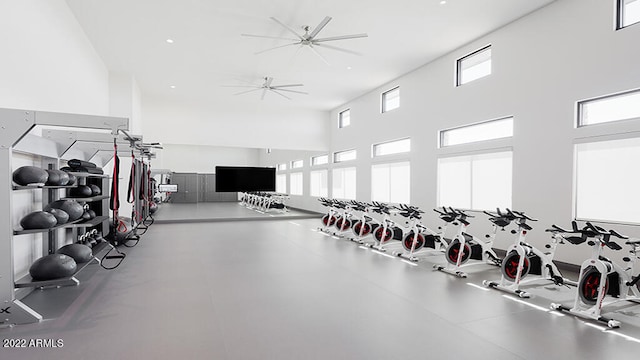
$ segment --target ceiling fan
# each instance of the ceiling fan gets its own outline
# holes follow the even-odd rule
[[[252,88],[252,89],[233,94],[235,95],[239,95],[251,92],[262,90],[261,96],[261,100],[263,100],[267,92],[268,91],[272,92],[281,96],[291,101],[291,98],[281,93],[282,92],[287,92],[303,94],[309,94],[306,92],[286,89],[284,88],[295,87],[305,86],[302,84],[295,84],[275,85],[271,85],[274,79],[271,77],[264,77],[264,82],[260,85],[230,85],[224,87],[239,87]]]
[[[307,46],[310,50],[327,64],[329,64],[328,61],[314,48],[317,46],[344,52],[356,55],[362,55],[354,51],[327,44],[327,42],[334,41],[368,37],[366,33],[329,37],[321,38],[317,38],[319,32],[333,19],[327,15],[310,33],[311,28],[306,25],[302,27],[304,34],[300,34],[290,27],[274,17],[269,17],[296,37],[292,38],[259,35],[245,34],[241,34],[241,36],[252,37],[276,39],[294,41],[291,43],[274,47],[257,52],[254,54],[259,54],[276,49],[293,45],[299,45],[300,47]]]

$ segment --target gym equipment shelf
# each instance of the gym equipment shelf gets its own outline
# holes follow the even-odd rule
[[[34,281],[30,275],[26,275],[15,282],[15,288],[41,288],[50,287],[71,286],[75,286],[81,283],[74,277],[92,263],[100,264],[100,261],[96,255],[106,248],[107,243],[103,242],[93,247],[92,250],[93,254],[91,259],[83,263],[79,263],[75,273],[71,276],[54,280],[38,281]]]
[[[14,154],[27,155],[44,168],[58,168],[63,159],[76,158],[105,164],[112,158],[114,143],[129,144],[118,132],[129,128],[129,120],[125,118],[45,112],[15,109],[0,109],[0,172],[10,175],[13,169]],[[77,234],[78,228],[87,228],[102,225],[105,234],[109,231],[108,222],[108,196],[97,196],[89,199],[98,216],[90,221],[68,223],[48,229],[26,230],[13,230],[18,222],[15,215],[13,190],[47,189],[41,193],[43,205],[60,197],[57,189],[71,188],[74,186],[48,186],[41,184],[25,186],[16,186],[12,182],[11,176],[1,176],[0,181],[0,301],[3,305],[3,315],[0,319],[0,327],[37,322],[43,319],[41,314],[20,301],[37,287],[76,285],[80,282],[74,277],[66,278],[42,282],[33,280],[27,275],[16,280],[14,245],[13,237],[17,235],[35,234],[33,240],[40,241],[41,234],[42,254],[53,253],[58,247],[57,234],[63,229],[70,229],[72,239]],[[78,178],[80,183],[88,181],[99,186],[103,189],[108,189],[108,175],[79,172],[71,172]],[[102,243],[95,246],[93,259],[86,263],[80,264],[75,274],[84,269],[91,263],[100,262],[95,256],[108,244]],[[39,251],[33,250],[36,256]]]
[[[78,220],[55,226],[51,228],[42,229],[14,230],[13,233],[15,235],[23,235],[28,234],[43,233],[53,231],[59,229],[75,227],[73,226],[81,221],[81,219],[78,219]]]
[[[62,197],[61,200],[73,200],[79,202],[90,202],[102,200],[110,198],[109,197],[109,195],[97,195],[97,196],[81,198],[67,197]]]

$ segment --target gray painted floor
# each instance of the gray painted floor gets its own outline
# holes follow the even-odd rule
[[[242,205],[238,202],[205,202],[196,204],[178,203],[165,203],[161,204],[158,211],[154,216],[157,224],[164,223],[182,223],[205,222],[246,220],[285,219],[317,218],[322,215],[315,213],[294,209],[289,209],[285,212],[277,210],[270,210],[266,212],[248,208]]]
[[[441,256],[430,256],[416,266],[362,248],[348,241],[332,238],[312,230],[319,220],[278,220],[266,221],[232,221],[189,224],[154,224],[137,247],[130,249],[122,267],[110,272],[100,269],[87,271],[88,279],[75,288],[38,291],[29,297],[31,307],[55,314],[54,318],[40,323],[0,330],[0,338],[62,339],[65,347],[53,349],[0,349],[3,359],[251,359],[635,359],[640,347],[640,305],[621,304],[611,317],[633,321],[617,331],[604,331],[573,317],[554,314],[546,310],[551,300],[569,303],[572,298],[572,289],[543,286],[531,290],[535,296],[521,303],[500,292],[477,287],[483,279],[499,277],[499,269],[485,266],[469,269],[469,279],[460,279],[432,270],[432,264],[443,262]],[[73,298],[66,309],[51,303],[68,301]]]

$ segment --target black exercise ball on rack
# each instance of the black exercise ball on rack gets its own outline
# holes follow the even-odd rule
[[[49,176],[48,177],[48,181],[47,179],[46,185],[53,186],[63,186],[67,185],[69,181],[69,177],[67,173],[63,171],[59,170],[51,169],[47,169],[49,170],[46,170]]]
[[[87,221],[91,220],[91,216],[89,212],[87,211],[89,210],[84,210],[83,214],[82,215],[82,221]]]
[[[90,186],[84,185],[77,185],[79,186],[69,189],[68,194],[69,197],[80,198],[91,197],[92,195],[92,190]]]
[[[84,213],[84,209],[82,205],[77,202],[73,200],[57,200],[45,206],[44,210],[47,211],[53,208],[61,209],[69,214],[69,221],[74,221],[80,219]]]
[[[89,246],[83,244],[79,244],[69,244],[62,247],[56,251],[57,254],[61,254],[66,255],[70,257],[77,263],[84,263],[88,261],[93,257],[92,250]]]
[[[12,175],[13,180],[16,184],[24,186],[31,184],[45,184],[48,180],[49,175],[47,171],[38,167],[32,166],[24,166],[15,170]]]
[[[63,210],[55,208],[53,208],[46,211],[50,213],[56,218],[57,222],[57,225],[61,225],[67,223],[69,220],[69,214]]]
[[[42,281],[53,280],[72,276],[77,271],[77,262],[72,258],[63,254],[51,254],[40,258],[31,265],[29,272],[34,281]]]
[[[97,215],[95,211],[91,209],[85,211],[89,214],[90,219],[93,219],[97,217]]]
[[[149,206],[149,210],[150,214],[154,214],[158,209],[158,204],[155,202],[150,202]]]
[[[74,175],[70,173],[66,172],[69,178],[67,185],[72,185],[76,184],[77,180],[77,177]]]
[[[39,229],[48,229],[53,227],[57,225],[57,221],[56,217],[52,214],[48,212],[44,211],[36,211],[30,213],[26,215],[20,220],[20,224],[24,230]]]
[[[90,184],[89,186],[90,186],[92,192],[92,196],[97,196],[101,194],[101,190],[100,187],[94,184]]]

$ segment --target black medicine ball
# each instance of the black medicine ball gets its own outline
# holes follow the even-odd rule
[[[68,213],[60,209],[53,208],[46,211],[52,214],[56,219],[57,221],[57,225],[61,225],[66,223],[69,221],[69,217]]]
[[[77,263],[69,256],[61,254],[52,254],[40,258],[31,265],[29,272],[33,280],[40,281],[53,280],[72,276],[77,271]]]
[[[75,197],[79,198],[90,197],[92,196],[92,188],[86,185],[78,185],[77,187],[69,189],[68,193],[70,197]]]
[[[43,169],[33,166],[24,166],[19,168],[14,171],[12,176],[15,183],[19,185],[25,186],[31,184],[44,184],[47,182],[49,175],[47,171]]]
[[[44,210],[47,211],[53,208],[60,209],[68,213],[69,217],[69,221],[74,221],[80,219],[84,213],[84,209],[82,205],[77,202],[73,200],[57,200],[45,206]]]
[[[100,187],[94,184],[90,184],[89,186],[90,186],[92,194],[92,196],[97,196],[101,194],[101,190]]]
[[[44,211],[36,211],[26,215],[20,220],[20,224],[24,230],[37,229],[48,229],[53,227],[57,225],[57,221],[56,217],[52,214],[48,212]]]
[[[91,248],[85,245],[81,244],[69,244],[62,247],[56,251],[57,254],[61,254],[66,255],[74,259],[75,263],[84,263],[90,260],[93,256]]]

